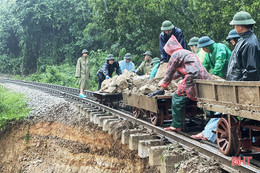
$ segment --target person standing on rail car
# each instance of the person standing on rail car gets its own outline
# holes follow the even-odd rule
[[[203,49],[206,53],[203,64],[207,71],[212,74],[220,77],[225,78],[227,70],[228,63],[232,52],[223,44],[221,43],[216,43],[207,36],[204,36],[200,38],[198,42],[198,47]]]
[[[234,15],[233,19],[230,23],[230,25],[235,25],[235,29],[237,32],[241,37],[235,47],[231,56],[228,66],[227,74],[227,78],[225,79],[232,81],[259,81],[260,79],[260,47],[259,42],[256,36],[253,31],[253,27],[256,22],[254,21],[249,13],[244,11],[241,11]]]
[[[121,73],[125,72],[124,71],[124,70],[131,71],[135,72],[135,66],[133,62],[131,61],[133,57],[132,56],[130,53],[126,53],[124,57],[124,60],[122,60],[119,62],[120,70],[121,68]]]
[[[177,39],[180,44],[181,44],[184,49],[187,49],[186,44],[183,33],[182,33],[181,29],[178,28],[173,25],[171,21],[167,20],[162,23],[161,30],[162,31],[159,37],[159,44],[161,56],[161,61],[164,62],[168,62],[170,58],[170,55],[169,55],[165,52],[164,47],[167,42],[171,37],[173,34]]]
[[[116,74],[118,75],[122,74],[120,69],[119,64],[116,60],[115,62],[115,58],[113,54],[109,54],[106,59],[106,61],[103,65],[98,71],[97,73],[98,81],[98,89],[99,91],[101,89],[101,85],[104,80],[107,79],[111,78],[114,71],[115,70],[116,70]]]
[[[189,41],[188,46],[190,46],[191,51],[197,55],[201,63],[203,64],[206,52],[205,51],[204,52],[202,48],[198,48],[198,42],[199,38],[197,37],[192,37]]]
[[[196,55],[192,52],[188,50],[182,48],[178,41],[173,34],[166,44],[164,48],[165,52],[171,56],[168,65],[166,74],[161,85],[161,89],[152,93],[147,94],[149,98],[156,95],[164,95],[164,89],[169,85],[172,80],[182,77],[183,81],[178,86],[175,92],[172,97],[172,103],[171,107],[172,111],[172,122],[170,127],[165,128],[165,130],[170,131],[181,131],[183,110],[187,102],[191,100],[196,100],[195,88],[195,84],[193,82],[194,79],[201,79],[210,80],[211,78],[209,74],[203,66]]]
[[[88,54],[88,52],[85,48],[82,52],[82,56],[77,60],[76,71],[75,77],[79,79],[79,86],[80,92],[79,97],[83,98],[87,97],[84,94],[84,90],[87,89],[88,83],[89,77],[90,79],[89,63],[87,58]]]
[[[152,73],[151,72],[152,67],[151,65],[152,57],[152,53],[150,51],[146,51],[143,55],[144,55],[144,61],[142,61],[142,62],[138,68],[136,69],[136,73],[140,75],[144,75]]]

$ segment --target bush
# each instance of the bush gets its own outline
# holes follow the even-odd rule
[[[14,122],[24,118],[28,116],[29,114],[30,109],[27,108],[26,100],[23,94],[11,92],[7,90],[2,86],[0,86],[0,131],[4,130],[8,124],[12,124]]]

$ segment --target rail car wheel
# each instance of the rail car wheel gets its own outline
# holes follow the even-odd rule
[[[112,102],[112,108],[117,109],[119,108],[119,103],[117,101],[113,101],[115,102]]]
[[[164,122],[163,115],[163,110],[159,110],[159,113],[150,112],[151,123],[154,125],[159,126],[163,126],[163,120]]]
[[[225,118],[221,118],[218,123],[217,126],[216,134],[217,142],[218,147],[221,152],[222,153],[226,155],[231,156],[238,155],[240,148],[238,137],[236,130],[236,127],[238,126],[232,127],[230,127],[230,126],[227,119]]]
[[[132,113],[135,118],[139,118],[141,113],[141,110],[139,108],[133,107],[132,109]]]

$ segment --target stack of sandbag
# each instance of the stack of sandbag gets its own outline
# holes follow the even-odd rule
[[[132,72],[125,70],[123,74],[118,76],[119,75],[117,75],[112,78],[107,79],[103,81],[101,87],[100,92],[107,93],[120,93],[125,89],[131,87],[131,86],[133,82],[133,77],[139,76],[138,75]]]
[[[105,93],[120,93],[125,92],[129,94],[143,95],[146,94],[153,92],[159,89],[163,78],[159,78],[149,79],[150,76],[148,75],[139,76],[132,72],[125,70],[122,75],[118,76],[115,76],[112,78],[105,80],[102,84],[100,92]],[[177,81],[172,81],[168,88],[166,90],[166,94],[172,94],[177,88]]]
[[[149,93],[153,92],[159,89],[162,83],[164,75],[162,74],[165,74],[167,69],[167,63],[165,63],[160,65],[161,68],[158,69],[158,75],[153,79],[149,79],[149,75],[138,76],[138,75],[132,72],[125,70],[122,75],[117,76],[117,75],[112,78],[105,80],[102,84],[100,92],[105,93],[120,93],[124,92],[130,95],[132,94],[139,95],[145,95]],[[173,80],[166,89],[165,91],[165,95],[171,95],[176,91],[177,87],[182,81],[182,80],[178,79],[180,80]],[[212,80],[224,81],[225,80],[215,75],[211,75]]]

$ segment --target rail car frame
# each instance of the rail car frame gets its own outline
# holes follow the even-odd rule
[[[222,117],[218,122],[216,131],[218,147],[223,154],[231,156],[237,155],[241,152],[245,152],[253,149],[258,152],[260,152],[260,86],[260,82],[249,82],[227,81],[195,80],[197,98],[198,102],[197,105],[205,110],[217,112],[222,113]],[[244,130],[248,130],[248,134],[242,134],[246,131]],[[251,141],[254,137],[255,141]]]

